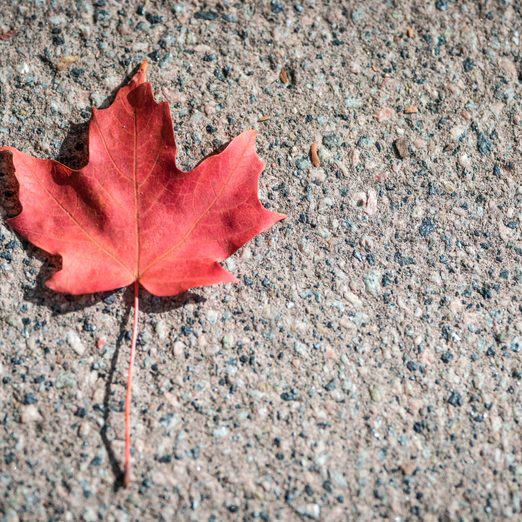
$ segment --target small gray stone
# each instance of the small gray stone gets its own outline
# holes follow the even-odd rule
[[[344,475],[339,471],[333,471],[331,474],[331,479],[334,484],[338,487],[344,489],[348,487],[348,483]]]
[[[323,145],[329,149],[333,149],[337,148],[341,146],[343,141],[341,137],[338,134],[334,133],[330,133],[323,136],[322,141]]]
[[[363,102],[360,98],[352,97],[346,97],[344,100],[345,107],[352,109],[357,109],[362,107],[363,106]]]
[[[357,8],[359,9],[354,9],[351,14],[352,21],[355,23],[359,22],[360,21],[365,18],[365,13],[363,9],[361,8]]]
[[[57,378],[55,382],[55,387],[58,389],[69,388],[73,388],[77,386],[77,380],[74,374],[67,372],[65,372],[60,374]]]
[[[164,320],[158,320],[155,327],[155,330],[159,340],[162,341],[166,340],[169,331],[167,326]]]
[[[19,314],[13,313],[6,316],[5,321],[11,326],[15,328],[19,328],[22,326],[22,322],[20,317]]]
[[[312,167],[310,160],[307,158],[300,158],[295,161],[295,164],[298,170],[303,171],[308,169]]]
[[[491,142],[484,133],[479,133],[478,137],[477,138],[477,148],[479,152],[483,155],[487,155],[487,154],[491,153],[493,146]]]
[[[374,402],[378,402],[382,401],[383,397],[384,397],[383,390],[381,386],[377,384],[376,384],[369,386],[369,391],[370,397]]]
[[[233,335],[229,333],[226,333],[222,339],[222,343],[224,348],[228,349],[232,348],[235,344],[235,339]]]
[[[366,313],[362,312],[356,312],[351,319],[354,324],[359,328],[369,323],[369,317]]]
[[[405,138],[399,138],[395,140],[394,145],[397,152],[397,153],[401,159],[405,159],[409,157],[409,149],[408,144]]]
[[[436,227],[436,223],[433,219],[429,217],[425,217],[422,221],[422,222],[419,228],[419,234],[423,237],[427,237],[434,231]]]

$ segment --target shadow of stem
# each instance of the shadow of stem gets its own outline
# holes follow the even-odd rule
[[[109,425],[110,415],[110,406],[111,390],[116,370],[121,347],[125,338],[125,324],[127,320],[127,314],[125,314],[125,318],[120,327],[120,333],[117,340],[115,350],[111,360],[109,372],[106,380],[105,387],[103,405],[103,425],[100,431],[100,436],[107,453],[108,457],[114,477],[113,491],[118,491],[123,485],[123,471],[120,465],[107,433]]]
[[[115,492],[123,487],[123,477],[124,479],[123,469],[115,452],[111,441],[108,435],[108,430],[110,423],[111,402],[112,388],[116,371],[118,364],[119,355],[122,347],[127,338],[127,328],[126,328],[131,311],[132,303],[128,287],[123,297],[124,305],[125,309],[118,330],[118,336],[115,345],[115,349],[111,359],[109,370],[105,384],[103,404],[103,425],[100,430],[100,436],[103,444],[106,450],[114,478],[113,489]]]

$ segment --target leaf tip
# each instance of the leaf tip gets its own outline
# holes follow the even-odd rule
[[[139,72],[141,72],[144,74],[146,74],[149,66],[149,63],[146,59],[142,61],[140,65]]]
[[[140,65],[137,71],[133,77],[131,81],[131,83],[137,86],[147,81],[147,73],[149,65],[149,62],[145,59]]]

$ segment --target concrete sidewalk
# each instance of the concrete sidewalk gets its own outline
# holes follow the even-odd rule
[[[135,483],[128,491],[117,487],[123,451],[123,406],[129,346],[131,291],[75,298],[56,294],[42,287],[55,262],[14,234],[4,222],[0,227],[0,511],[4,521],[122,521],[427,520],[514,520],[522,516],[521,497],[522,202],[521,7],[517,1],[388,1],[218,2],[2,1],[0,21],[0,144],[76,166],[86,161],[86,133],[91,107],[108,105],[113,92],[145,57],[151,62],[149,75],[158,99],[170,101],[182,168],[190,169],[203,157],[247,128],[258,129],[258,152],[268,165],[261,179],[261,198],[268,207],[290,216],[225,262],[242,283],[198,289],[176,300],[144,296],[135,378],[133,439]],[[310,144],[317,143],[320,166],[311,165]]]

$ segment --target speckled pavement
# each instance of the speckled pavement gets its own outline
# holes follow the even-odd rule
[[[463,521],[516,520],[522,518],[521,380],[522,318],[521,54],[522,6],[517,0],[435,1],[172,2],[0,0],[0,144],[77,166],[85,161],[86,126],[92,106],[106,106],[117,88],[146,57],[157,99],[170,101],[178,141],[180,167],[186,169],[245,129],[257,129],[259,155],[268,163],[259,188],[264,204],[290,216],[224,263],[242,283],[197,289],[175,300],[143,295],[134,399],[134,484],[126,490],[119,487],[123,446],[123,405],[129,348],[131,291],[75,297],[54,294],[42,285],[57,263],[0,224],[0,513],[3,521],[356,521],[390,520]],[[4,215],[15,209],[10,168],[0,161]],[[316,143],[319,156],[309,157],[311,144]]]

